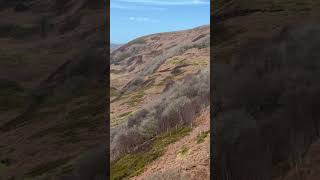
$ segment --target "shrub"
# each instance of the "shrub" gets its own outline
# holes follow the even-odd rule
[[[137,128],[124,128],[123,131],[116,134],[113,139],[111,149],[111,159],[114,160],[122,154],[131,152],[134,148],[137,145],[142,143],[144,139],[142,135],[140,133]]]
[[[153,118],[155,117],[150,116],[146,118],[144,118],[139,127],[139,130],[143,136],[147,139],[151,139],[153,137],[157,135],[157,123],[156,119]]]
[[[178,124],[182,124],[186,123],[188,119],[185,119],[189,117],[187,116],[183,116],[185,115],[181,113],[185,112],[186,114],[186,111],[183,111],[183,108],[190,104],[190,99],[184,96],[176,100],[166,106],[161,114],[159,119],[158,120],[158,128],[159,132],[163,132],[170,128],[171,128]],[[193,116],[189,116],[190,118],[194,117],[194,115]],[[188,109],[191,110],[193,109]]]
[[[113,160],[120,156],[122,154],[128,152],[138,145],[148,140],[157,135],[168,131],[172,128],[179,127],[191,123],[199,111],[203,108],[209,105],[209,97],[210,93],[209,82],[209,73],[208,69],[188,77],[184,81],[174,83],[171,88],[164,92],[159,100],[154,102],[146,108],[136,112],[128,119],[128,123],[124,126],[119,127],[117,130],[111,131],[111,142],[112,150],[111,155]]]
[[[142,119],[146,118],[146,117],[148,113],[149,112],[145,109],[143,109],[139,111],[133,115],[128,118],[127,126],[130,127],[128,128],[135,126],[139,126],[142,120]]]

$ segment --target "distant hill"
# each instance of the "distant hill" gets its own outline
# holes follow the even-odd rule
[[[110,50],[111,52],[122,46],[122,44],[117,44],[111,43],[110,46]]]

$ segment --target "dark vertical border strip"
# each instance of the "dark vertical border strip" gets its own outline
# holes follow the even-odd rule
[[[214,82],[212,82],[214,78],[212,77],[214,76],[213,71],[214,66],[213,51],[214,42],[213,41],[213,33],[212,29],[214,25],[214,0],[210,0],[210,138],[210,179],[217,180],[216,167],[216,125],[214,117],[214,101],[213,103],[214,97]]]
[[[106,86],[106,114],[105,114],[107,133],[107,150],[106,154],[107,164],[107,179],[109,180],[110,178],[110,95],[109,91],[110,83],[110,0],[104,0],[104,38],[106,38],[106,48],[105,46],[106,60]]]

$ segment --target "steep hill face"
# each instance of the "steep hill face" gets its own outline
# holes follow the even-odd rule
[[[105,152],[93,150],[91,155],[89,149],[94,148],[100,149],[101,145],[106,144],[105,113],[106,108],[104,99],[106,95],[105,88],[105,63],[103,39],[103,25],[100,20],[103,19],[103,2],[84,0],[77,1],[53,0],[44,1],[34,0],[26,1],[0,1],[0,44],[1,48],[0,57],[0,77],[1,91],[0,110],[0,179],[7,179],[11,178],[20,179],[60,179],[64,175],[71,179],[70,173],[75,177],[82,167],[81,163],[88,164],[91,160],[87,156],[95,157],[98,151],[100,163],[104,163]],[[91,179],[102,170],[96,169],[89,170],[81,176]]]
[[[202,26],[194,29],[176,32],[156,34],[139,38],[134,40],[114,51],[111,55],[111,85],[110,89],[111,95],[111,125],[114,126],[124,121],[126,117],[144,105],[158,98],[160,94],[174,82],[182,79],[188,75],[191,75],[208,66],[209,62],[209,58],[210,30],[209,26]]]
[[[317,141],[319,129],[318,122],[319,114],[314,110],[319,107],[319,87],[315,78],[319,71],[319,54],[315,47],[319,46],[319,9],[320,5],[318,1],[302,1],[298,0],[290,1],[223,1],[218,1],[214,14],[213,12],[215,22],[212,26],[214,46],[213,45],[214,77],[213,82],[216,82],[215,90],[215,111],[217,123],[217,139],[218,179],[228,178],[233,179],[281,179],[285,177],[290,180],[293,176],[313,179],[314,175],[299,174],[299,167],[305,168],[301,161],[305,156],[308,162],[309,153],[316,152],[317,142],[309,150],[310,145]],[[308,172],[317,172],[316,166],[310,168]],[[315,160],[309,164],[315,165]]]
[[[155,178],[162,175],[153,174],[153,160],[162,164],[156,170],[167,171],[172,171],[173,174],[163,174],[174,179],[182,167],[178,168],[178,164],[185,160],[199,158],[194,164],[189,164],[190,168],[186,173],[196,172],[208,180],[209,156],[209,140],[208,136],[209,130],[203,128],[210,122],[209,118],[198,125],[195,120],[204,108],[209,109],[209,81],[210,27],[206,25],[188,30],[148,35],[134,40],[112,52],[110,61],[111,83],[110,82],[111,110],[110,114],[111,120],[111,179],[124,179],[128,178],[137,179]],[[183,160],[178,160],[174,158],[179,152],[169,150],[171,146],[183,150],[187,148],[190,155],[183,154]],[[194,150],[191,146],[196,143],[196,138],[201,135],[205,142],[197,144]],[[164,164],[164,158],[173,165],[171,169]],[[197,163],[203,163],[201,167],[190,167]],[[200,151],[199,147],[204,147]]]

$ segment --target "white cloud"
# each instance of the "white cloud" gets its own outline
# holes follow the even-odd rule
[[[146,17],[135,17],[131,16],[133,17],[124,18],[122,19],[138,22],[147,22],[156,23],[160,21]]]

